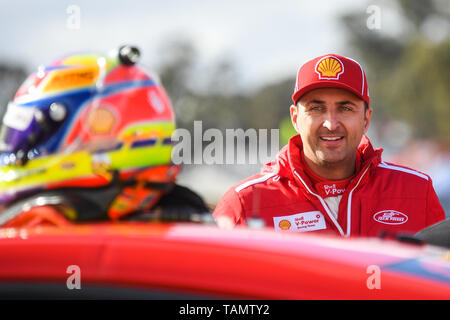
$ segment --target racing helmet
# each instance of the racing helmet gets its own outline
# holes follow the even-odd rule
[[[133,212],[150,209],[173,184],[181,168],[171,163],[172,133],[175,129],[175,117],[168,95],[156,76],[147,72],[137,64],[140,54],[138,48],[126,45],[107,54],[76,54],[63,57],[45,66],[40,66],[36,72],[30,75],[18,90],[13,100],[8,105],[2,119],[0,131],[0,207],[0,225],[17,214],[33,207],[47,205],[60,206],[67,218],[77,221],[90,220],[119,219]],[[7,208],[16,208],[3,214]]]

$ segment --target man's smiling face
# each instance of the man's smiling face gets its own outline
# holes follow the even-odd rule
[[[335,88],[322,88],[309,91],[301,97],[296,106],[291,106],[291,119],[295,129],[300,135],[302,140],[305,157],[316,165],[326,167],[331,166],[350,165],[354,165],[356,156],[356,151],[362,137],[368,130],[372,113],[372,109],[365,110],[365,105],[363,100],[347,90]]]

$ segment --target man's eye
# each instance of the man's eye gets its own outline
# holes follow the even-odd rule
[[[344,111],[352,111],[353,109],[351,107],[347,106],[343,106],[340,108]]]
[[[323,109],[321,106],[313,106],[309,109],[312,111],[319,111]]]

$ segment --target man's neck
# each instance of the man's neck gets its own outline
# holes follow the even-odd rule
[[[341,180],[346,179],[354,175],[356,170],[356,152],[353,158],[342,162],[336,163],[332,163],[318,164],[310,159],[303,153],[302,155],[304,160],[306,164],[314,173],[323,178],[329,180]]]

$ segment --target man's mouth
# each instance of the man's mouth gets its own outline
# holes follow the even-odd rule
[[[326,148],[334,148],[341,147],[344,143],[345,139],[344,141],[345,136],[321,136],[319,137],[322,145]]]
[[[335,136],[331,137],[320,137],[321,140],[326,141],[336,141],[341,140],[345,137],[343,136]]]

